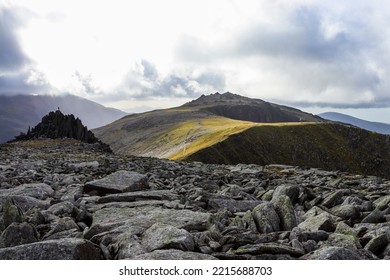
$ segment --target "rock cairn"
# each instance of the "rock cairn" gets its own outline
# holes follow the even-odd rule
[[[124,157],[102,151],[97,144],[89,144],[70,139],[26,141],[0,145],[0,259],[242,259],[390,259],[390,181],[376,177],[278,165],[259,166],[255,165],[238,165],[234,166],[176,162],[151,158]]]

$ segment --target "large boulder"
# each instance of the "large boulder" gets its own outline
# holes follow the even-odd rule
[[[335,230],[335,226],[334,221],[332,217],[329,213],[325,212],[322,213],[316,216],[311,217],[307,219],[298,225],[298,227],[304,230],[309,231],[314,231],[323,230],[327,232],[332,232]]]
[[[156,223],[149,228],[145,231],[142,237],[142,244],[148,251],[152,251],[160,249],[176,249],[184,251],[194,251],[194,240],[191,234],[187,231],[183,229],[179,229],[170,225]]]
[[[113,173],[101,179],[96,180],[92,181],[86,183],[84,187],[84,192],[88,192],[95,191],[102,195],[113,193],[120,193],[138,191],[144,190],[149,188],[147,180],[147,176],[133,171],[120,170]]]
[[[195,252],[186,252],[179,250],[174,249],[170,249],[168,250],[157,250],[152,252],[139,255],[133,257],[128,259],[141,260],[216,260],[218,259],[208,254],[204,254]]]
[[[260,233],[268,233],[278,231],[280,230],[280,219],[274,208],[273,204],[270,202],[265,202],[261,204],[260,204],[253,209],[252,214],[255,223],[258,231]]]
[[[6,228],[2,233],[0,237],[0,247],[9,247],[36,242],[38,241],[38,234],[36,230],[32,224],[27,223],[13,223]]]
[[[44,241],[27,244],[1,249],[0,250],[0,259],[5,260],[96,260],[100,259],[100,250],[94,244],[87,240],[70,238],[64,238],[64,239]]]
[[[288,231],[292,230],[296,225],[297,227],[297,219],[293,206],[289,197],[285,195],[279,195],[272,199],[272,202],[279,217],[281,222],[280,224],[281,228],[281,230]]]

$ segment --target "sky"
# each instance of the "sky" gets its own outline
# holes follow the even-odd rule
[[[314,113],[336,111],[375,121],[390,122],[390,4],[384,0],[271,0],[159,0],[97,0],[0,0],[0,95],[33,94],[73,94],[129,112],[135,112],[180,105],[204,94],[228,91],[246,96],[295,107]]]

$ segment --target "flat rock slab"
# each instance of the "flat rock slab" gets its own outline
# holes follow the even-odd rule
[[[100,233],[99,227],[100,228],[105,231],[112,229],[119,225],[131,225],[141,227],[146,229],[157,223],[161,223],[173,226],[177,228],[183,228],[187,230],[205,230],[207,227],[207,222],[211,214],[207,213],[190,211],[191,210],[177,210],[151,206],[143,206],[145,207],[127,208],[106,208],[96,211],[93,215],[93,222],[89,231],[94,235]],[[91,235],[87,233],[86,236]]]
[[[215,198],[217,199],[210,199],[209,202],[209,206],[213,209],[218,210],[224,208],[228,210],[233,213],[240,212],[245,212],[249,210],[251,211],[258,205],[264,202],[260,201],[252,200],[244,200],[224,199],[219,199]]]
[[[38,199],[43,200],[54,195],[54,190],[48,185],[44,183],[33,183],[29,184],[25,184],[9,189],[0,190],[0,195],[5,196],[25,196],[32,197]]]
[[[116,193],[120,193],[138,191],[144,190],[149,188],[147,180],[147,176],[139,173],[130,171],[120,170],[109,175],[101,179],[96,180],[92,181],[86,183],[84,187],[84,192],[88,192],[95,191],[102,195]]]
[[[0,249],[0,259],[5,260],[95,260],[100,259],[100,250],[91,242],[87,240],[72,238],[66,238],[62,239],[44,241]]]
[[[169,190],[151,190],[149,191],[141,191],[129,192],[125,193],[113,194],[102,197],[98,200],[98,203],[122,202],[130,202],[148,200],[175,200],[180,199],[178,195]]]
[[[27,212],[30,209],[36,207],[42,210],[47,210],[50,206],[50,201],[37,199],[33,197],[28,196],[14,195],[6,196],[8,195],[0,195],[0,210],[3,206],[4,201],[8,198],[12,198],[17,204],[21,209],[23,212]]]
[[[231,252],[238,255],[248,254],[253,255],[268,254],[272,254],[276,255],[281,254],[287,254],[293,256],[300,256],[304,255],[304,251],[284,244],[278,243],[262,243],[258,244],[251,244],[242,246]]]
[[[130,258],[130,259],[141,260],[218,260],[218,259],[210,255],[200,253],[184,251],[174,249],[171,249],[167,250],[157,250],[150,253],[148,253],[140,255]]]

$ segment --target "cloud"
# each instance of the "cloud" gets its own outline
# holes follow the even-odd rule
[[[18,36],[17,35],[17,30],[24,25],[26,20],[32,16],[30,12],[24,9],[12,9],[5,7],[0,7],[0,94],[3,95],[28,94],[40,93],[44,92],[48,93],[53,91],[53,90],[47,81],[45,75],[41,72],[35,69],[33,61],[24,53],[20,45]]]
[[[16,12],[12,10],[5,8],[0,8],[0,71],[13,71],[19,69],[30,62],[30,61],[23,52],[19,44],[18,39],[16,35],[16,30],[22,23]]]
[[[127,98],[137,99],[164,98],[182,98],[186,99],[191,98],[196,98],[202,94],[214,92],[219,90],[225,87],[225,77],[223,73],[215,69],[199,69],[195,71],[177,71],[177,73],[169,73],[166,75],[160,75],[154,64],[143,58],[140,63],[134,66],[127,74],[124,78],[122,84],[115,89],[116,94],[110,95],[111,99],[113,97],[126,99]]]

